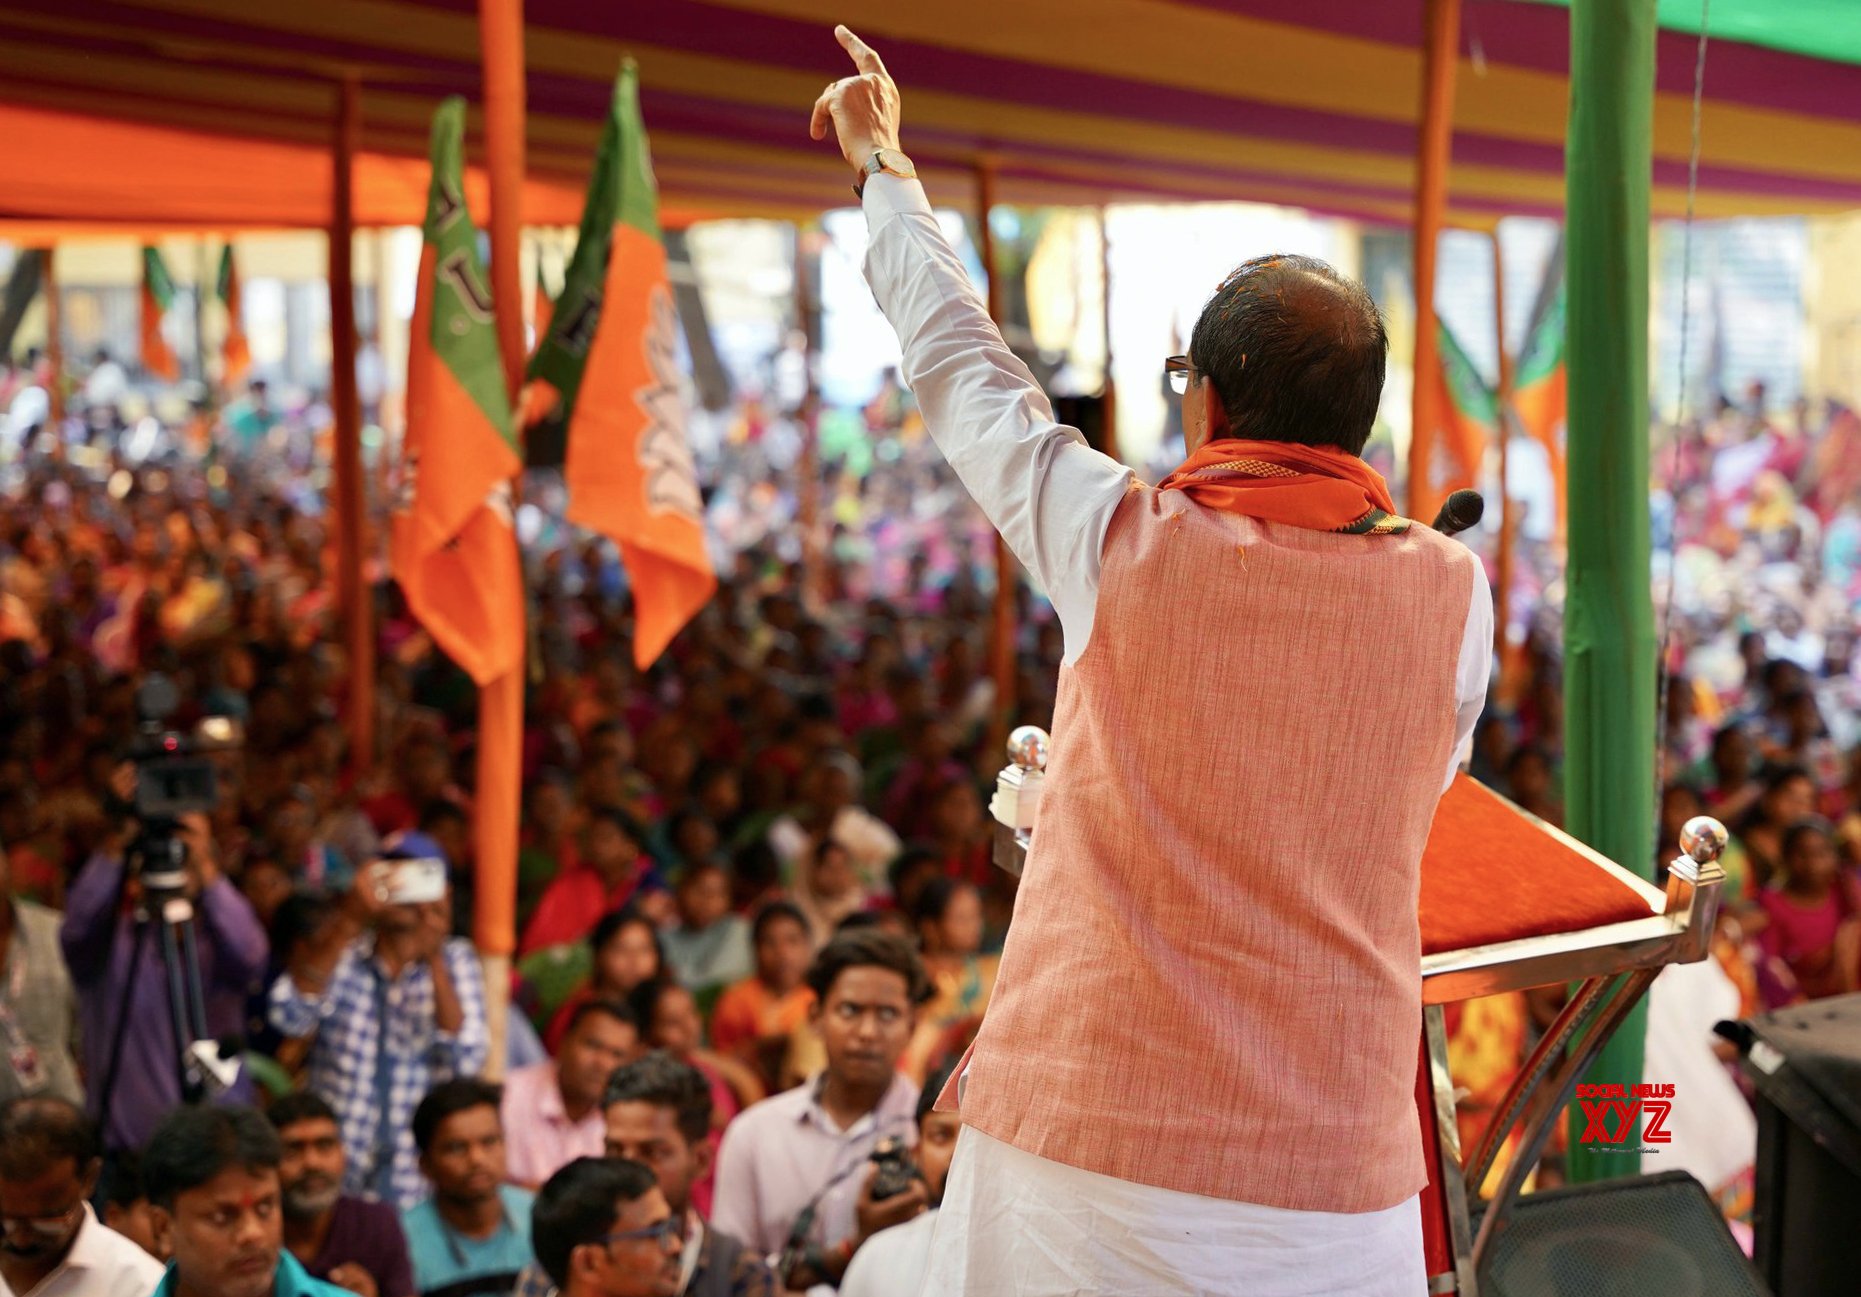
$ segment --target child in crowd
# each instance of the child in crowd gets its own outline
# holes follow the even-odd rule
[[[1782,876],[1757,898],[1769,922],[1758,939],[1767,955],[1782,962],[1794,980],[1797,998],[1812,999],[1861,990],[1861,905],[1857,904],[1855,880],[1841,871],[1832,835],[1825,821],[1810,818],[1793,825],[1784,835]]]
[[[766,1085],[781,1089],[781,1075],[792,1035],[805,1028],[814,993],[802,983],[814,952],[808,920],[794,903],[779,900],[762,907],[752,924],[756,973],[730,987],[719,1000],[712,1017],[711,1040],[719,1053],[733,1055],[756,1071]]]
[[[680,923],[665,932],[663,938],[668,961],[677,980],[697,994],[714,996],[717,992],[749,975],[755,968],[748,921],[730,911],[730,881],[724,869],[714,862],[704,861],[689,865],[675,893]]]

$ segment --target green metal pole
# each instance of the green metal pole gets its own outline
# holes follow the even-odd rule
[[[1634,873],[1652,878],[1656,641],[1650,582],[1648,343],[1651,134],[1656,0],[1574,0],[1571,10],[1570,118],[1567,141],[1568,461],[1568,594],[1565,613],[1566,744],[1566,825],[1573,834]],[[1572,1105],[1568,1169],[1573,1183],[1639,1173],[1639,1125],[1607,1152],[1581,1142],[1581,1109]],[[1642,1080],[1646,1010],[1638,1008],[1623,1024],[1584,1080],[1632,1085]]]

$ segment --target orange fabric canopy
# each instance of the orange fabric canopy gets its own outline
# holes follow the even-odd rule
[[[845,169],[830,145],[807,139],[808,106],[828,81],[850,71],[829,30],[844,20],[878,46],[905,92],[906,145],[937,202],[972,206],[974,161],[993,158],[1002,203],[1087,204],[1111,201],[1254,200],[1398,225],[1410,222],[1421,73],[1421,0],[843,0],[666,0],[615,4],[526,0],[528,163],[539,187],[526,219],[573,224],[579,204],[553,205],[560,184],[580,188],[622,56],[635,56],[668,225],[699,215],[804,216],[851,202]],[[9,184],[0,189],[0,222],[320,225],[337,83],[351,75],[361,84],[360,222],[414,221],[420,192],[396,163],[421,172],[431,112],[448,93],[482,102],[474,0],[0,0],[0,103],[227,140],[221,160],[156,136],[169,152],[146,153],[137,130],[58,130],[57,141],[31,138],[45,118],[5,118]],[[1708,56],[1697,213],[1705,218],[1843,211],[1861,207],[1861,69],[1836,42],[1766,48],[1748,25],[1714,33]],[[1556,4],[1479,0],[1463,21],[1447,220],[1481,227],[1508,213],[1561,214],[1570,15]],[[1669,30],[1659,34],[1653,125],[1653,212],[1665,218],[1685,212],[1695,38]]]
[[[101,119],[0,103],[0,139],[7,140],[8,179],[5,206],[14,215],[0,222],[0,237],[27,244],[88,234],[146,238],[169,232],[282,229],[328,226],[331,210],[332,167],[329,151],[306,144],[213,135],[168,127]],[[355,221],[358,226],[420,225],[429,181],[427,162],[413,158],[363,152],[355,163]],[[533,223],[571,225],[579,220],[583,194],[577,181],[531,177],[524,196],[526,214]],[[475,213],[489,208],[483,168],[471,168],[466,175],[467,199]],[[82,220],[57,219],[66,213],[82,213]]]

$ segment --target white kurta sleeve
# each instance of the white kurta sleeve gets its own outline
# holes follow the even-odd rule
[[[1066,662],[1076,661],[1089,639],[1100,574],[1100,551],[1108,524],[1134,477],[1129,469],[1089,447],[1078,430],[1056,423],[1050,404],[1027,368],[1007,347],[958,257],[944,237],[919,183],[881,174],[868,179],[863,200],[871,234],[864,269],[877,301],[897,332],[903,352],[902,374],[920,405],[928,430],[961,481],[1055,607],[1063,629]]]
[[[1455,744],[1444,782],[1444,790],[1470,755],[1473,732],[1483,710],[1490,678],[1495,637],[1495,617],[1492,593],[1482,565],[1475,562],[1470,605],[1457,666],[1457,703]]]

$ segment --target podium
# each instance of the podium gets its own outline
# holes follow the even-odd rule
[[[1430,1293],[1478,1297],[1504,1242],[1523,1185],[1582,1075],[1664,966],[1706,958],[1725,876],[1716,862],[1727,841],[1725,828],[1704,816],[1689,822],[1663,888],[1655,887],[1465,775],[1458,775],[1441,800],[1421,865],[1421,903],[1423,1030],[1418,1046],[1416,1099],[1430,1181],[1421,1202]],[[1578,984],[1504,1095],[1476,1148],[1461,1149],[1448,1061],[1444,1005],[1478,997],[1560,983]],[[995,863],[1018,876],[1031,840],[1034,814],[1026,794],[1043,780],[1049,738],[1035,727],[1022,727],[1009,741],[1010,758],[992,802]],[[1518,1140],[1490,1197],[1480,1192],[1514,1129]]]

